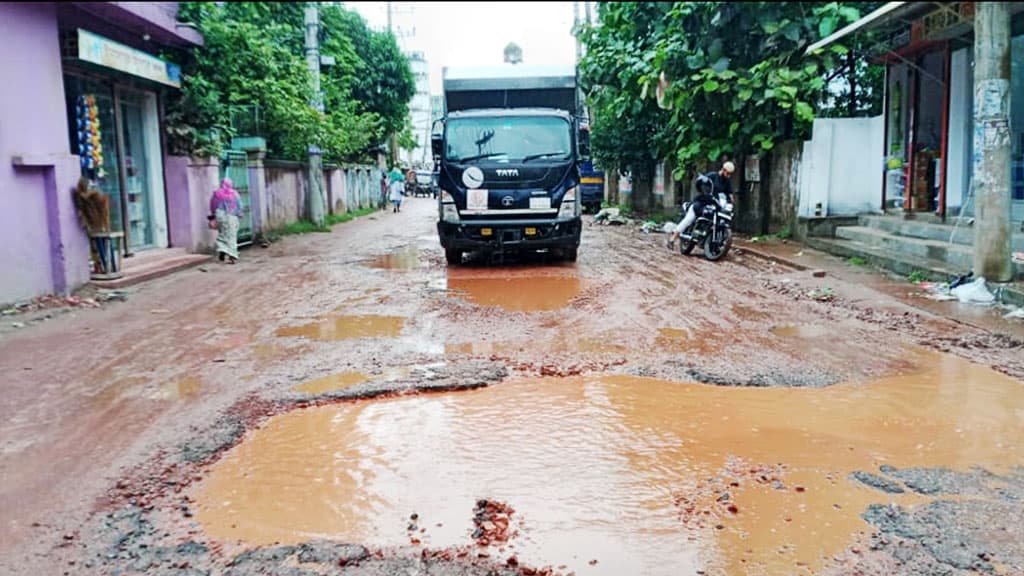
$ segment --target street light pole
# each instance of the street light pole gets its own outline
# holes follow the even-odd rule
[[[311,75],[312,92],[310,103],[320,114],[324,114],[324,106],[320,88],[320,58],[318,41],[319,23],[319,5],[315,2],[311,2],[306,5],[304,22],[305,26],[305,48],[307,65]],[[317,226],[323,226],[325,219],[325,203],[323,188],[322,152],[316,144],[309,144],[308,151],[307,209],[310,220]]]

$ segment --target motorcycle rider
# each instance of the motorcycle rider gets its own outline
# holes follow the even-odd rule
[[[689,229],[697,219],[698,214],[702,213],[705,206],[717,202],[720,207],[725,205],[726,201],[731,204],[735,201],[730,179],[735,170],[735,165],[730,161],[725,161],[719,171],[707,173],[699,176],[696,180],[697,196],[691,204],[683,219],[679,223],[666,242],[666,246],[674,251],[676,239],[690,240]]]

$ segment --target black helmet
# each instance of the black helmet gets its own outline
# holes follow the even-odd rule
[[[713,191],[714,185],[711,179],[705,175],[699,175],[695,181],[695,187],[698,194],[705,195],[705,194],[710,195]]]

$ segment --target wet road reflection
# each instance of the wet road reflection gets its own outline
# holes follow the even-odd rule
[[[392,316],[366,315],[357,316],[331,316],[319,321],[293,327],[283,327],[276,330],[275,335],[279,337],[301,337],[306,339],[331,341],[349,339],[381,337],[397,337],[404,326],[404,318]]]
[[[544,311],[555,310],[565,307],[581,290],[580,278],[563,276],[523,276],[519,275],[501,276],[468,276],[450,273],[447,279],[447,288],[454,292],[453,296],[462,297],[480,306],[497,307],[511,311]]]

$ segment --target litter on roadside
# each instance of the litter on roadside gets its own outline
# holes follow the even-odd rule
[[[1024,308],[1019,307],[1004,315],[1003,318],[1006,319],[1024,320]]]
[[[950,287],[948,283],[926,282],[922,282],[917,285],[925,290],[927,294],[926,298],[939,301],[948,301],[957,300],[956,296],[950,294]]]
[[[807,296],[812,299],[821,302],[826,302],[834,300],[835,294],[833,290],[828,287],[824,287],[824,288],[812,290],[807,293]]]
[[[968,303],[982,305],[989,305],[995,303],[995,297],[987,288],[984,277],[979,277],[970,282],[962,284],[950,290],[950,294],[955,297],[962,303]]]

